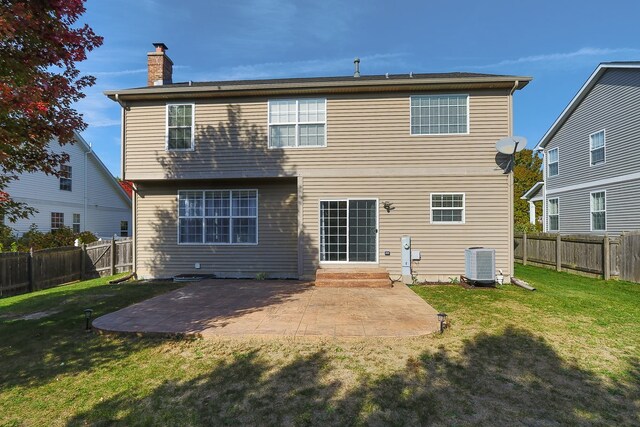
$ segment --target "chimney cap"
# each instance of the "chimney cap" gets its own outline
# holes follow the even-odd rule
[[[167,50],[168,50],[168,48],[164,43],[160,42],[155,42],[157,43],[152,43],[153,45],[156,49],[156,51],[163,52]]]

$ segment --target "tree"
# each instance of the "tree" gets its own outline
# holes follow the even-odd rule
[[[17,178],[18,174],[26,172],[43,172],[50,175],[59,176],[60,165],[69,159],[66,153],[55,154],[47,144],[56,140],[61,146],[74,142],[74,132],[84,130],[87,126],[80,114],[72,108],[73,103],[84,97],[82,90],[93,85],[96,79],[91,76],[81,76],[75,64],[86,59],[87,53],[102,44],[103,38],[96,35],[88,25],[76,26],[76,22],[85,11],[84,0],[0,0],[0,214],[11,221],[29,216],[34,210],[25,204],[14,201],[6,190],[9,183]]]
[[[513,170],[514,176],[514,224],[516,229],[521,230],[531,230],[532,227],[529,221],[529,210],[528,201],[519,199],[537,182],[542,181],[543,177],[542,172],[542,159],[538,154],[529,149],[525,149],[515,154],[515,161]],[[539,230],[539,225],[536,223],[535,229]]]

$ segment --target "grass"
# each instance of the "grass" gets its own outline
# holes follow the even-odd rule
[[[640,284],[600,281],[532,267],[517,266],[517,275],[538,288],[534,293],[509,285],[490,290],[469,290],[456,286],[419,286],[412,289],[437,309],[448,313],[452,327],[443,334],[412,339],[360,340],[221,339],[187,341],[97,336],[83,332],[83,308],[91,307],[97,316],[177,287],[173,284],[134,284],[108,285],[101,279],[0,300],[0,425],[325,425],[640,425]],[[40,319],[22,320],[26,314],[44,313]]]

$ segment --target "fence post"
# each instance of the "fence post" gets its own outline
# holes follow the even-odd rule
[[[110,264],[110,275],[115,275],[116,273],[116,245],[115,234],[114,234],[111,241],[111,245]]]
[[[562,271],[562,239],[560,233],[558,233],[556,239],[556,270],[558,271]]]
[[[524,233],[523,231],[522,241],[523,251],[523,255],[522,262],[523,260],[523,265],[527,266],[527,235],[526,231]]]
[[[34,258],[34,254],[33,247],[31,247],[29,251],[28,264],[28,282],[29,292],[32,292],[36,290],[35,282],[34,278],[35,278]]]
[[[81,280],[85,280],[86,276],[86,260],[87,254],[86,249],[86,245],[84,242],[81,246]]]
[[[603,238],[603,280],[609,280],[611,276],[610,271],[610,241],[609,236],[605,234]]]

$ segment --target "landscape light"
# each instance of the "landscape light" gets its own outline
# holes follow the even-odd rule
[[[91,309],[86,309],[84,310],[86,325],[86,330],[87,332],[91,330],[90,321],[92,316],[93,310]]]
[[[442,312],[437,314],[437,316],[440,323],[440,333],[442,333],[444,332],[445,324],[447,318],[447,314]]]

